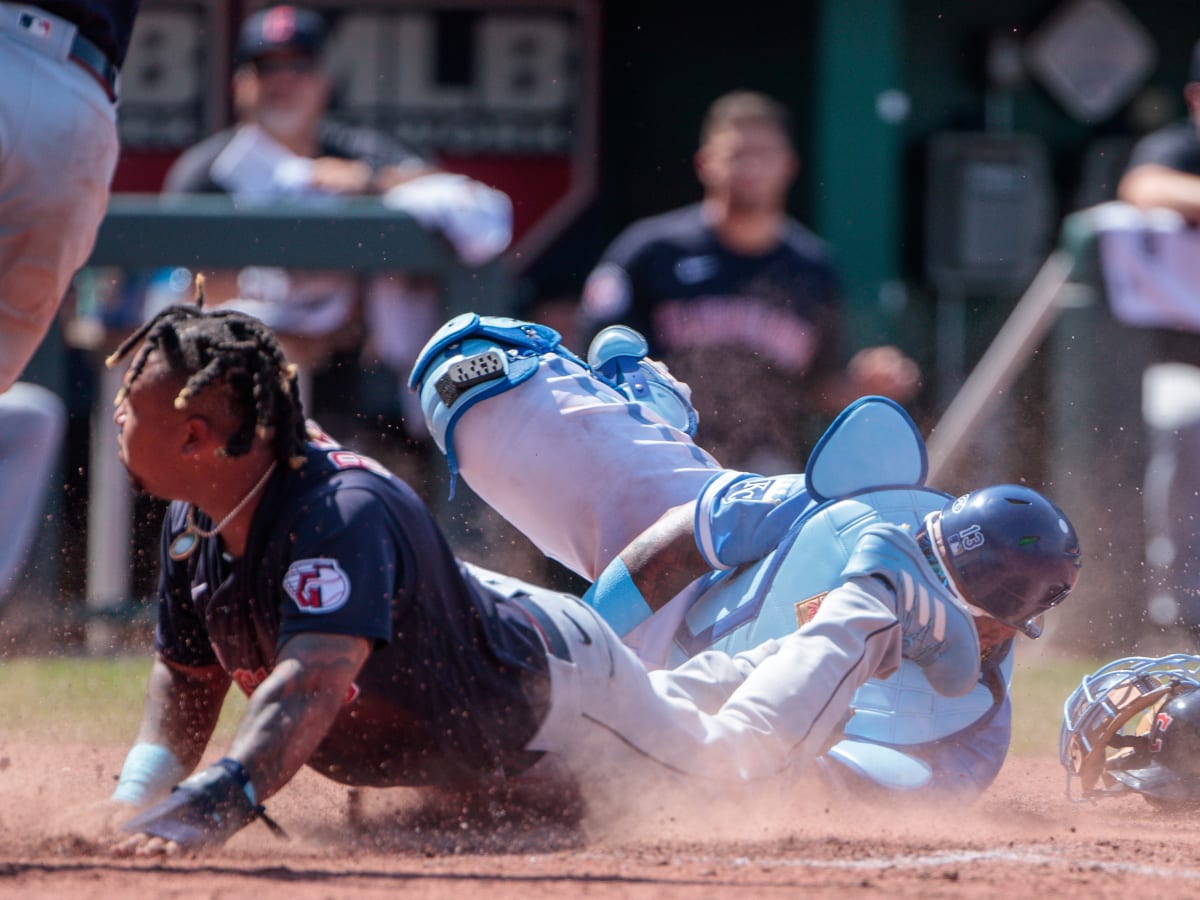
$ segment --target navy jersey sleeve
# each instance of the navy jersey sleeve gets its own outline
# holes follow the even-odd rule
[[[202,619],[196,609],[193,597],[194,592],[188,561],[177,562],[170,557],[168,550],[171,540],[182,531],[187,505],[174,503],[164,518],[160,554],[160,575],[157,593],[158,615],[155,637],[156,651],[170,662],[193,667],[205,667],[219,664]],[[208,585],[200,585],[195,588],[196,593],[207,591]]]
[[[397,554],[395,525],[383,500],[368,487],[340,484],[319,495],[315,504],[305,506],[293,524],[294,543],[281,586],[280,644],[297,633],[314,632],[360,636],[379,643],[388,643],[392,635],[391,617],[400,561]]]
[[[597,265],[587,278],[583,289],[580,311],[582,336],[589,338],[602,327],[620,321],[629,321],[631,311],[646,304],[642,262],[649,246],[643,223],[638,222],[625,229],[606,249]],[[633,324],[645,330],[645,324],[637,319]]]

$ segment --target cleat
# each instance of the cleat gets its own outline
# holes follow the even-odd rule
[[[965,604],[958,600],[933,570],[915,540],[907,531],[896,525],[882,524],[867,528],[862,532],[842,573],[842,578],[873,576],[885,581],[895,594],[896,616],[902,627],[902,655],[922,668],[929,683],[940,694],[950,697],[962,696],[971,691],[978,682],[980,673],[980,651],[978,635],[972,616]]]

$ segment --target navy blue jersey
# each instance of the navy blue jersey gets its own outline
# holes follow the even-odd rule
[[[317,157],[329,157],[364,162],[374,170],[389,166],[406,167],[424,167],[429,165],[425,159],[384,134],[370,129],[353,127],[327,120],[319,126]],[[213,179],[211,172],[213,164],[237,133],[236,128],[229,128],[215,134],[188,149],[175,162],[167,174],[163,189],[165,193],[226,193],[225,189]]]
[[[840,330],[837,280],[826,244],[796,222],[788,219],[778,247],[760,256],[749,256],[727,249],[703,219],[699,204],[637,222],[612,242],[584,291],[584,313],[593,329],[619,320],[643,332],[650,341],[652,354],[668,357],[702,347],[737,346],[795,374],[826,373],[840,364]]]
[[[166,660],[188,666],[220,665],[248,695],[270,674],[282,644],[296,634],[311,632],[361,636],[374,642],[373,649],[335,723],[308,763],[338,782],[363,785],[444,785],[468,782],[488,773],[519,771],[537,758],[522,749],[536,731],[542,713],[532,708],[522,687],[545,678],[545,652],[530,623],[462,569],[423,503],[406,484],[373,461],[320,436],[309,442],[306,463],[298,470],[276,471],[263,491],[242,558],[224,555],[219,537],[205,539],[187,561],[175,563],[166,552],[172,539],[186,528],[187,504],[173,502],[164,523],[156,646]],[[198,513],[200,527],[211,528],[210,520]]]
[[[653,355],[667,362],[674,374],[691,386],[700,424],[696,439],[726,466],[780,472],[799,467],[796,447],[818,434],[825,404],[815,391],[843,365],[842,322],[837,278],[826,244],[789,218],[777,247],[760,256],[749,256],[727,249],[703,218],[700,204],[634,223],[613,242],[584,286],[582,307],[584,335],[613,322],[627,323],[647,336]]]
[[[36,6],[77,25],[80,33],[102,50],[113,64],[119,67],[123,64],[129,45],[140,0],[43,0],[39,0]]]

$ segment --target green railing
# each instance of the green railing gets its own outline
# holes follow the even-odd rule
[[[444,305],[448,315],[469,309],[498,313],[511,310],[513,283],[502,260],[474,269],[462,265],[445,239],[428,231],[409,216],[392,210],[371,197],[315,203],[251,204],[216,195],[163,197],[156,195],[114,195],[88,265],[134,269],[178,265],[193,268],[216,269],[255,265],[313,269],[343,269],[360,272],[398,270],[435,276],[441,281]]]

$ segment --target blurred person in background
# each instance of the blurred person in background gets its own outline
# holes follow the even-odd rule
[[[1144,484],[1147,554],[1151,581],[1148,613],[1153,624],[1161,627],[1181,625],[1200,637],[1200,344],[1200,285],[1179,280],[1185,291],[1170,294],[1175,306],[1168,316],[1178,326],[1157,328],[1154,337],[1154,361],[1143,374],[1143,414],[1150,437],[1150,452]],[[1182,216],[1184,228],[1178,239],[1188,241],[1193,255],[1200,250],[1200,76],[1200,40],[1195,44],[1183,95],[1190,116],[1146,135],[1136,144],[1117,190],[1119,200],[1145,210],[1171,210]],[[1141,302],[1146,302],[1144,282],[1137,288]]]
[[[716,99],[704,119],[694,168],[704,190],[702,202],[634,223],[616,238],[586,282],[581,306],[581,331],[584,341],[608,323],[626,323],[647,336],[651,352],[693,389],[701,442],[728,465],[769,474],[792,470],[800,464],[801,446],[820,433],[816,426],[862,394],[879,394],[904,403],[915,397],[921,376],[915,363],[893,346],[863,349],[844,366],[845,327],[837,277],[828,245],[786,214],[787,194],[801,166],[789,135],[789,114],[779,103],[760,93],[737,91]]]
[[[267,8],[251,15],[242,25],[236,45],[232,93],[237,122],[184,152],[166,175],[165,193],[221,193],[256,201],[378,194],[401,182],[435,170],[429,162],[379,132],[343,126],[327,118],[332,82],[320,62],[328,31],[323,17],[315,11],[286,5]],[[209,274],[206,289],[214,305],[236,300],[238,306],[266,321],[282,335],[291,357],[308,370],[320,366],[332,351],[353,345],[358,314],[358,282],[350,273],[326,271],[287,272],[277,267],[253,267]]]
[[[168,173],[164,187],[166,193],[222,193],[253,201],[375,196],[444,236],[465,264],[478,264],[504,251],[511,236],[511,206],[506,196],[466,177],[441,171],[438,166],[379,131],[340,124],[330,114],[332,80],[322,60],[329,32],[324,17],[314,10],[279,4],[254,13],[242,24],[236,46],[232,93],[237,122],[186,151]],[[398,372],[406,372],[421,345],[441,320],[439,286],[397,271],[370,276],[363,283],[352,273],[333,271],[286,271],[276,267],[250,266],[239,271],[210,274],[206,289],[211,304],[229,303],[265,321],[280,335],[289,355],[308,374],[321,368],[336,354],[351,354],[356,363],[365,325],[368,352]],[[420,415],[405,415],[406,431],[422,436]]]

